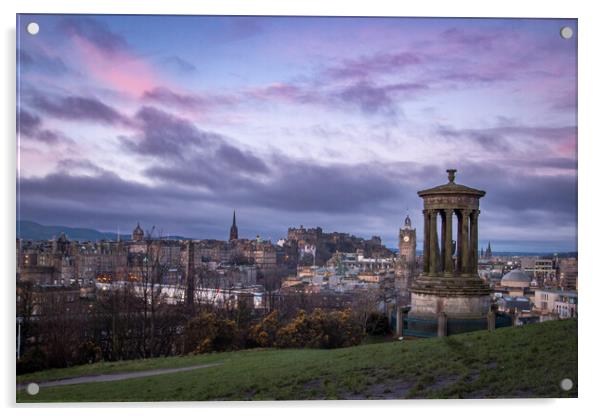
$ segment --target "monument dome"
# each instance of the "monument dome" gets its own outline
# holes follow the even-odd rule
[[[501,280],[501,285],[505,287],[514,287],[516,288],[523,287],[525,288],[530,286],[531,282],[531,278],[523,271],[519,269],[514,269],[504,275]]]

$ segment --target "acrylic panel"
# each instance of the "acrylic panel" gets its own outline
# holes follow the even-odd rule
[[[577,397],[578,256],[577,251],[577,19],[565,19],[21,14],[17,16],[17,118],[16,365],[17,402],[59,402],[490,398]]]

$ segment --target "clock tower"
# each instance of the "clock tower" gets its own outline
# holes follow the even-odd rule
[[[405,219],[403,228],[400,228],[399,233],[399,259],[406,268],[413,271],[415,267],[416,255],[416,229],[412,228],[410,217],[408,215]]]
[[[416,231],[412,226],[409,216],[406,216],[403,227],[399,229],[399,254],[395,262],[395,287],[399,297],[397,301],[399,306],[404,305],[408,305],[410,301],[410,288],[416,273]]]

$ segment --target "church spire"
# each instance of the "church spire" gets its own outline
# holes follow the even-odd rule
[[[489,258],[488,259],[492,257],[492,255],[491,244],[489,240],[487,248],[485,252],[485,258]]]
[[[230,235],[229,239],[230,241],[239,239],[238,238],[238,231],[236,223],[236,216],[235,209],[233,213],[233,218],[232,225],[230,229]]]

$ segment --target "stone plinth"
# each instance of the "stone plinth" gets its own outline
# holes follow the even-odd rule
[[[435,319],[441,313],[445,313],[448,318],[469,319],[486,317],[489,311],[491,302],[489,295],[475,296],[476,295],[454,296],[448,296],[442,295],[413,293],[410,314],[416,316]]]

